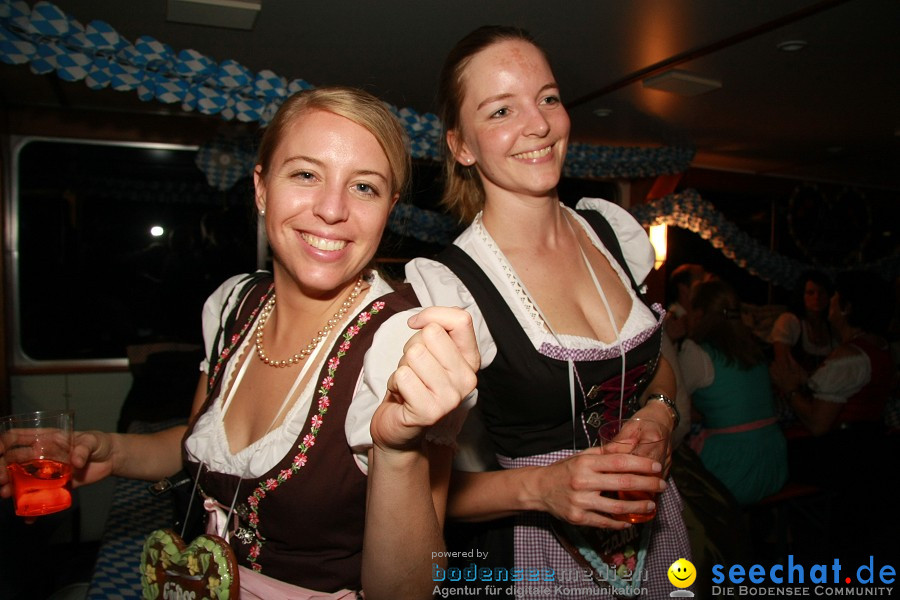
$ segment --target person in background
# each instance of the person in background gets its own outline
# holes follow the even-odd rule
[[[742,505],[748,505],[779,490],[786,481],[788,473],[786,442],[777,421],[767,362],[761,346],[751,331],[741,320],[740,303],[735,291],[725,281],[709,281],[694,285],[688,311],[688,338],[683,342],[679,357],[685,386],[691,397],[693,409],[700,415],[702,428],[689,442],[707,469],[719,479]]]
[[[256,208],[263,218],[274,258],[273,272],[231,277],[209,297],[202,312],[207,359],[203,364],[189,424],[149,435],[78,432],[72,456],[76,482],[87,484],[111,475],[155,481],[186,467],[199,482],[209,516],[208,531],[227,538],[239,564],[242,598],[358,598],[363,588],[367,599],[431,598],[433,556],[444,548],[442,526],[452,450],[436,432],[426,440],[429,427],[458,408],[474,387],[478,356],[469,315],[460,309],[434,308],[416,312],[410,290],[394,292],[370,265],[389,215],[407,183],[409,161],[403,129],[381,101],[367,93],[348,88],[320,88],[287,98],[263,134],[254,175]],[[0,496],[11,494],[5,467],[0,469]],[[443,436],[452,442],[456,432],[449,429]]]
[[[875,273],[849,270],[838,275],[828,311],[828,320],[841,342],[809,377],[799,365],[774,363],[771,370],[773,381],[789,400],[792,409],[806,431],[815,437],[833,433],[863,438],[882,432],[885,404],[895,381],[895,370],[886,334],[892,316],[895,300],[891,287]]]
[[[647,458],[607,454],[597,446],[597,426],[610,419],[634,415],[659,422],[670,433],[677,423],[674,372],[660,355],[661,315],[645,304],[638,287],[653,266],[653,252],[645,231],[623,208],[599,199],[581,200],[578,212],[561,204],[557,191],[568,143],[569,119],[546,56],[528,33],[512,27],[485,26],[467,35],[449,53],[440,77],[439,99],[446,135],[444,202],[468,227],[437,260],[413,259],[405,271],[423,305],[462,306],[472,314],[482,360],[478,386],[478,417],[492,455],[477,464],[457,465],[448,502],[448,517],[478,523],[476,537],[460,543],[459,548],[490,549],[490,566],[583,571],[575,553],[569,554],[553,532],[559,521],[616,535],[631,526],[613,517],[624,513],[657,511],[649,544],[637,549],[651,573],[662,573],[679,557],[690,555],[676,490],[665,482],[664,465]],[[656,500],[621,500],[603,493],[619,490],[664,491]],[[460,439],[460,456],[468,456],[471,437]],[[661,589],[672,589],[658,578],[650,578]]]
[[[776,319],[769,337],[774,352],[774,361],[790,366],[791,360],[804,369],[808,374],[812,373],[839,343],[838,335],[829,322],[828,314],[830,299],[833,292],[833,285],[827,275],[818,271],[810,271],[802,276],[802,301],[801,310],[784,312]]]
[[[675,268],[669,276],[667,296],[671,301],[667,309],[667,313],[664,325],[664,331],[673,343],[679,344],[687,334],[687,314],[693,286],[698,283],[709,280],[711,276],[702,265],[691,263],[684,263]]]
[[[885,432],[885,405],[897,383],[897,371],[890,352],[886,334],[896,300],[891,286],[874,272],[849,271],[838,274],[828,310],[828,320],[842,341],[810,376],[798,365],[773,363],[771,370],[772,380],[788,400],[800,426],[789,431],[788,449],[792,479],[828,490],[833,496],[831,510],[836,517],[831,534],[835,544],[845,552],[857,551],[861,553],[896,552],[896,535],[900,535],[900,519],[891,511],[880,512],[878,543],[885,543],[884,548],[872,544],[870,536],[860,535],[858,523],[842,517],[858,513],[860,495],[871,489],[881,498],[893,498],[899,490],[897,477],[889,475],[892,456],[897,456],[898,438]]]

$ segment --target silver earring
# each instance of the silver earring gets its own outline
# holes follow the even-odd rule
[[[265,208],[262,208],[261,210],[260,208],[259,215],[262,217],[264,217],[266,213]]]

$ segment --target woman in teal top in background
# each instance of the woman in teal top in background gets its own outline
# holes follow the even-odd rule
[[[698,453],[705,467],[729,489],[741,505],[747,505],[779,490],[788,478],[786,443],[776,418],[771,384],[767,364],[760,344],[740,318],[740,303],[733,289],[724,281],[710,281],[696,286],[693,290],[689,312],[689,339],[683,344],[679,357],[687,392],[691,395],[693,408],[701,416],[702,430],[690,440],[691,445]]]

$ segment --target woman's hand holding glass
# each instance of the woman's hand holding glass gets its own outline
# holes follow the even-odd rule
[[[669,443],[666,444],[665,455],[661,461],[663,465],[662,478],[667,477],[671,466],[671,458],[673,449],[671,441],[673,429],[675,425],[671,411],[667,406],[659,402],[652,401],[646,403],[645,406],[635,413],[632,418],[645,419],[660,424],[664,431],[663,435]],[[646,429],[644,433],[648,433]]]
[[[669,446],[670,430],[663,424],[643,418],[630,418],[632,419],[612,420],[600,426],[598,433],[602,450],[610,455],[622,454],[649,459],[655,462],[662,464],[670,454]],[[630,488],[624,486],[615,491],[620,500],[636,501],[645,500],[653,501],[658,491]],[[641,523],[651,520],[656,514],[655,506],[651,511],[629,511],[623,514],[614,515],[614,518],[632,523]],[[664,483],[661,474],[660,482]]]
[[[614,497],[619,490],[640,491],[655,495],[665,489],[666,483],[661,477],[662,463],[656,459],[625,453],[612,453],[600,447],[593,447],[561,460],[551,465],[533,469],[534,482],[531,494],[540,501],[537,508],[571,524],[601,528],[622,529],[631,525],[616,518],[620,515],[655,512],[655,503],[649,500],[628,500]],[[604,494],[612,491],[612,497]]]
[[[48,410],[5,416],[0,419],[0,464],[4,471],[2,482],[5,495],[12,495],[16,515],[29,519],[65,510],[71,506],[71,482],[72,470],[70,462],[74,417],[74,413],[69,410]]]
[[[113,474],[114,464],[112,458],[112,435],[99,431],[86,431],[84,432],[76,432],[72,452],[73,482],[75,486],[91,484],[101,480]]]

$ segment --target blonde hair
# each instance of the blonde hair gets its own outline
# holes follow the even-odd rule
[[[376,139],[387,157],[391,173],[391,195],[399,194],[402,199],[408,184],[411,166],[407,137],[403,128],[383,102],[370,93],[354,88],[339,86],[331,86],[298,92],[284,101],[271,121],[264,129],[257,153],[257,163],[261,169],[261,174],[265,175],[269,167],[273,154],[295,120],[304,114],[316,110],[326,111],[348,119],[369,131]]]
[[[463,74],[471,59],[481,51],[495,44],[505,41],[523,41],[529,43],[547,56],[528,31],[512,26],[483,26],[473,31],[459,41],[447,55],[440,75],[438,91],[439,110],[444,129],[444,136],[450,131],[460,132],[460,108],[464,97]],[[484,205],[485,195],[483,184],[476,167],[460,165],[445,143],[443,149],[444,188],[441,203],[463,223],[471,222]]]

